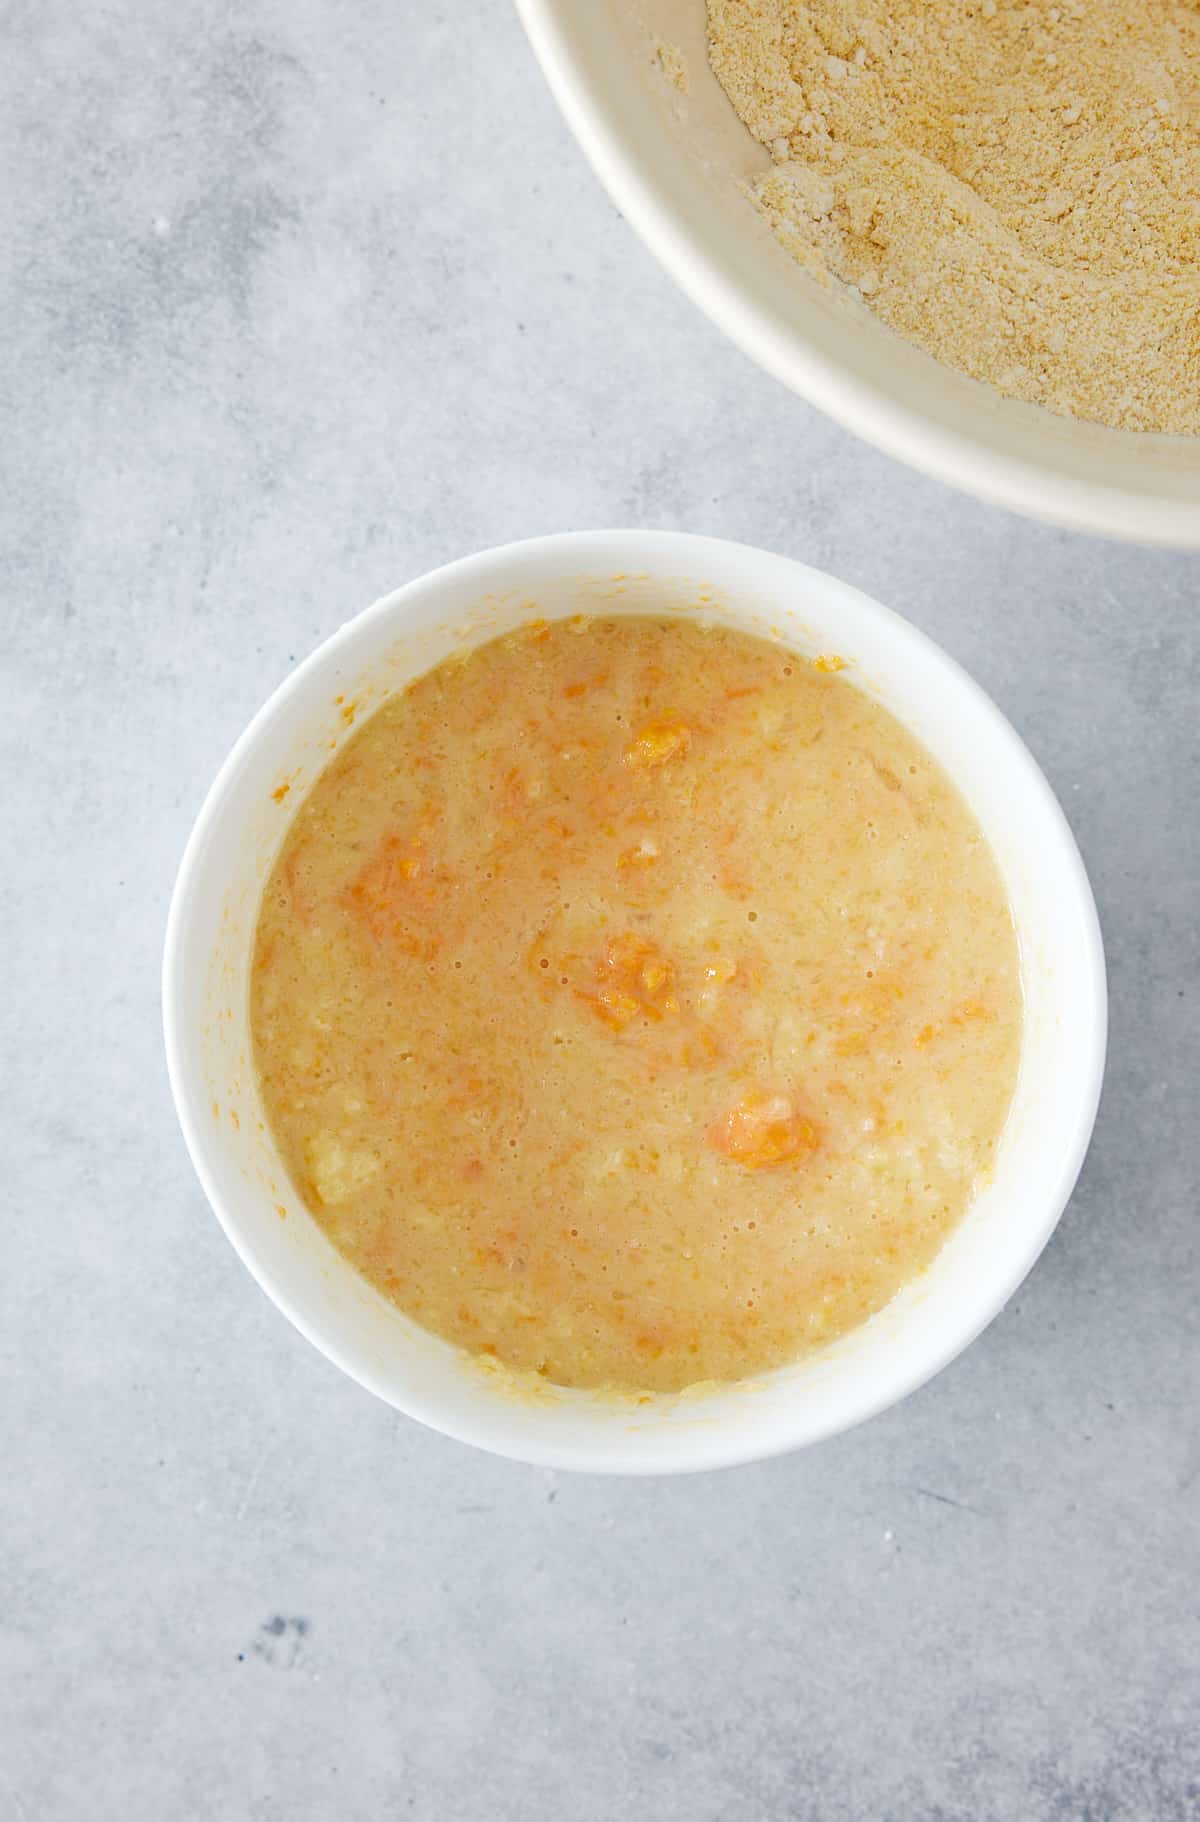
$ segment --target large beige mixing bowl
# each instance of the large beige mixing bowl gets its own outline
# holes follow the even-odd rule
[[[938,363],[878,323],[860,300],[828,291],[805,276],[765,227],[744,192],[745,180],[770,163],[733,111],[706,63],[705,0],[516,0],[528,34],[565,116],[618,207],[689,295],[753,359],[855,432],[932,475],[995,502],[1066,526],[1146,542],[1200,550],[1200,440],[1104,430],[1008,399]],[[677,48],[687,65],[686,94],[665,75],[658,46]]]

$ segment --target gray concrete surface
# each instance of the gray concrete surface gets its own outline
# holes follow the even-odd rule
[[[600,194],[557,116],[505,1],[10,1],[0,13],[3,335],[0,958],[4,1482],[0,1566],[0,1816],[19,1822],[260,1818],[547,1822],[629,1817],[1000,1822],[1198,1817],[1197,1064],[1198,561],[1090,542],[1022,523],[923,481],[850,439],[749,366],[676,293]],[[207,1210],[176,1131],[160,1052],[157,969],[168,890],[190,820],[226,747],[286,668],[360,604],[433,563],[521,534],[602,522],[686,527],[761,542],[837,571],[914,617],[982,679],[1031,743],[1072,816],[1097,889],[1112,966],[1112,1060],[1098,1134],[1077,1195],[1033,1279],[968,1356],[901,1408],[814,1453],[722,1476],[641,1485],[557,1477],[484,1457],[420,1430],[358,1391],[293,1333],[246,1276]]]

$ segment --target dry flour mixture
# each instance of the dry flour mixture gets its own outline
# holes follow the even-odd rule
[[[772,154],[776,167],[756,185],[756,201],[787,250],[818,279],[852,284],[887,324],[943,361],[1016,397],[1117,428],[1200,433],[1200,4],[1195,0],[779,0],[708,0],[711,65],[745,124]]]

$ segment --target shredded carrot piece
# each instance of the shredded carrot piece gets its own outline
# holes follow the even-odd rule
[[[818,1130],[812,1121],[798,1112],[788,1095],[758,1091],[748,1095],[714,1122],[706,1133],[707,1143],[725,1157],[750,1169],[769,1168],[815,1152],[820,1142]]]
[[[642,728],[625,752],[624,759],[628,766],[642,768],[661,765],[686,753],[691,743],[691,732],[687,725],[672,717],[665,717]]]
[[[632,933],[626,933],[612,938],[595,968],[596,989],[578,995],[604,1023],[619,1031],[640,1016],[656,1021],[679,1010],[674,990],[674,968],[650,940]]]

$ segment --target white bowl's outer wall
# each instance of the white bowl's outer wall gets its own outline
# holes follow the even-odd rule
[[[704,0],[517,0],[518,9],[553,92],[590,162],[620,210],[685,291],[747,355],[863,438],[939,479],[1011,509],[1072,528],[1149,543],[1200,550],[1200,440],[1134,435],[1076,422],[1001,396],[943,365],[883,327],[859,301],[805,278],[758,216],[741,188],[745,179],[770,163],[738,120],[707,65]],[[678,47],[686,57],[690,86],[683,96],[664,78],[653,57],[659,40]]]
[[[680,1471],[723,1466],[784,1451],[835,1433],[891,1404],[951,1360],[998,1311],[1036,1259],[1068,1199],[1091,1136],[1103,1068],[1106,1008],[1104,965],[1094,903],[1073,839],[1047,783],[1006,720],[947,656],[900,618],[823,573],[749,547],[675,534],[600,531],[530,541],[459,562],[410,584],[348,623],[288,678],[237,743],[204,804],[182,862],[168,923],[164,968],[164,1016],[169,1070],[183,1130],[201,1181],[232,1243],[265,1290],[303,1333],[348,1373],[401,1410],[448,1434],[510,1456],[553,1467],[622,1472]],[[848,675],[900,717],[957,780],[992,843],[1009,889],[1020,941],[1028,1018],[1017,1094],[994,1175],[929,1271],[870,1323],[806,1363],[712,1394],[622,1402],[548,1388],[540,1399],[517,1397],[475,1363],[401,1316],[344,1264],[296,1198],[266,1128],[250,1061],[248,971],[260,892],[296,804],[349,732],[343,711],[352,702],[360,715],[445,655],[539,614],[650,611],[696,613],[780,637],[804,655],[833,651],[850,661]],[[292,781],[282,806],[272,793]]]

